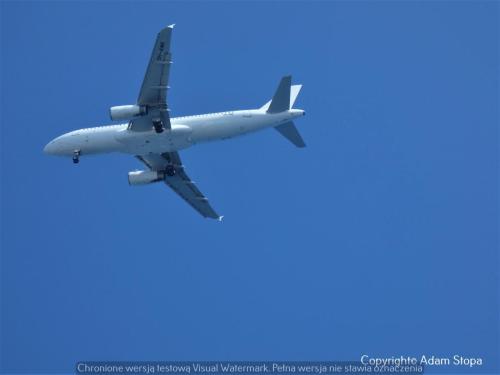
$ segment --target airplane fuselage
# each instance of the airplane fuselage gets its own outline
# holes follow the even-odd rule
[[[54,139],[46,145],[44,150],[47,154],[66,156],[73,156],[77,151],[79,155],[85,155],[114,152],[118,152],[136,155],[158,154],[185,149],[197,143],[227,139],[253,132],[266,128],[274,127],[292,120],[305,114],[304,110],[292,109],[278,113],[268,113],[260,108],[251,110],[240,110],[171,118],[171,128],[158,133],[152,128],[148,131],[134,131],[129,129],[128,123],[122,124],[79,129],[62,135]]]

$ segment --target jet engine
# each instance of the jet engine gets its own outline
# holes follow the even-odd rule
[[[122,106],[114,106],[110,108],[110,116],[112,120],[126,120],[131,119],[138,116],[141,116],[147,113],[147,107],[143,106],[133,105],[124,105]]]
[[[159,181],[164,178],[164,173],[157,171],[133,171],[128,173],[128,180],[130,185],[140,185],[147,184]]]

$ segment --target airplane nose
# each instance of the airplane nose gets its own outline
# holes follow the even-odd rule
[[[51,141],[44,147],[43,152],[46,154],[55,154],[56,150],[55,143],[54,141]]]

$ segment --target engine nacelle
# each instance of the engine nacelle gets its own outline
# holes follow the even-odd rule
[[[162,180],[164,176],[162,172],[154,171],[133,171],[128,173],[128,180],[130,185],[140,185],[147,184],[155,182]]]
[[[133,105],[124,105],[122,106],[114,106],[110,108],[110,116],[112,120],[126,120],[131,119],[138,116],[141,116],[147,113],[147,107],[143,106]]]

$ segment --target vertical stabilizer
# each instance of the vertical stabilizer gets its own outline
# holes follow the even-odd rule
[[[291,76],[283,77],[277,90],[273,98],[260,108],[262,110],[271,113],[275,113],[284,111],[292,108],[300,92],[302,85],[290,85],[291,81]],[[288,107],[285,103],[289,102]]]
[[[268,113],[276,113],[290,110],[291,86],[291,76],[284,76],[281,80],[279,85],[271,101],[267,110]]]

